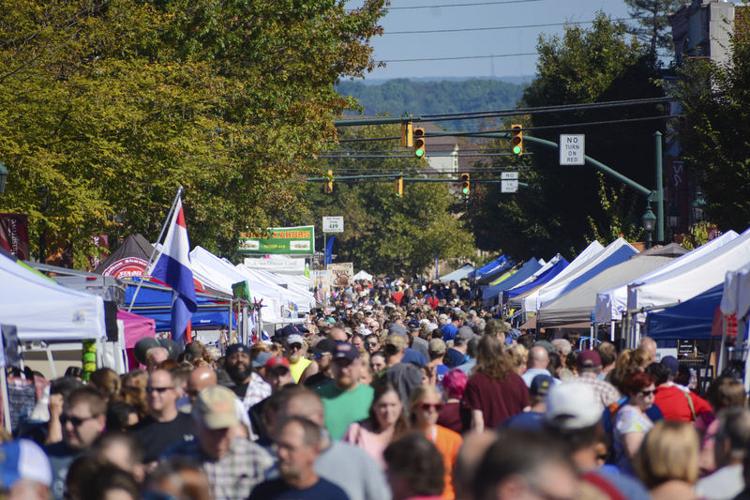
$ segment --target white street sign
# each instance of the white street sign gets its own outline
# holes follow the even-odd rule
[[[324,233],[342,233],[344,230],[344,220],[343,216],[324,216],[322,219],[322,228]]]
[[[568,134],[561,134],[560,137],[559,147],[560,157],[559,161],[561,166],[568,165],[585,165],[585,134],[576,134],[572,135]]]
[[[518,172],[502,172],[501,175],[501,180],[518,180],[519,176]]]
[[[518,180],[501,180],[501,193],[516,193],[518,190]]]

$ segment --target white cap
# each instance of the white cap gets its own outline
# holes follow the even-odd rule
[[[3,489],[10,489],[16,481],[24,479],[34,481],[49,487],[52,485],[52,473],[49,459],[42,449],[35,442],[25,439],[21,439],[4,443],[0,447],[0,474]]]
[[[545,420],[554,427],[566,430],[575,430],[593,426],[602,418],[603,406],[590,385],[579,382],[572,381],[558,384],[552,387],[547,397]]]

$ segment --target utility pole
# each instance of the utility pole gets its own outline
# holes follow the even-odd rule
[[[656,189],[657,219],[657,243],[665,243],[664,212],[664,200],[663,175],[662,133],[659,130],[654,133],[655,145],[655,161]]]

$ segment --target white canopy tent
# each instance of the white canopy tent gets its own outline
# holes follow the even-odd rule
[[[693,262],[699,259],[730,242],[739,236],[736,232],[730,230],[719,237],[673,260],[664,266],[638,277],[631,283],[642,283],[670,272],[674,269]],[[623,314],[627,308],[627,294],[628,284],[621,285],[598,293],[594,314],[594,321],[601,324],[621,320]]]
[[[551,280],[542,286],[522,298],[523,308],[527,313],[538,310],[538,303],[540,294],[546,287],[555,285],[562,282],[574,274],[584,266],[593,258],[600,254],[604,249],[603,245],[595,240],[586,247],[567,267]]]
[[[365,280],[370,281],[373,279],[373,275],[372,275],[365,271],[361,270],[355,274],[352,279],[355,281],[361,280]]]
[[[292,292],[266,278],[261,277],[243,264],[239,264],[235,268],[249,283],[251,293],[254,299],[259,300],[263,299],[264,306],[262,310],[262,318],[264,322],[273,323],[284,323],[289,311],[296,310],[298,307],[294,301]]]
[[[0,324],[16,325],[20,341],[51,341],[96,340],[106,336],[104,304],[102,297],[66,288],[19,265],[7,257],[0,255]]]
[[[314,307],[315,299],[312,293],[288,279],[286,275],[280,275],[266,271],[257,269],[248,269],[249,274],[270,285],[275,285],[280,287],[287,292],[282,294],[291,302],[292,302],[298,311],[305,313],[309,312],[311,307]]]
[[[467,278],[475,269],[474,267],[469,264],[465,264],[465,265],[443,276],[439,277],[439,281],[443,283],[448,283],[452,281],[456,281],[457,282]]]

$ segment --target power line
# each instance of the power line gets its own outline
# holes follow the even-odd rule
[[[512,4],[522,4],[542,1],[544,0],[506,0],[502,1],[494,1],[480,2],[464,3],[448,4],[426,5],[387,7],[387,11],[396,10],[414,10],[421,9],[444,8],[464,7],[483,6],[493,5]]]
[[[453,28],[430,30],[400,31],[385,31],[382,35],[400,35],[423,34],[443,33],[464,32],[486,31],[514,29],[541,28],[558,26],[577,25],[590,24],[595,22],[595,20],[589,20],[587,21],[573,21],[553,23],[534,24],[522,25],[511,25],[487,27],[461,28]],[[618,22],[634,20],[636,18],[618,18],[611,21]]]
[[[537,52],[527,52],[525,53],[502,54],[467,56],[439,57],[425,58],[398,59],[382,60],[377,62],[388,63],[419,62],[426,61],[439,61],[458,60],[481,59],[515,57],[526,56],[534,56],[538,55]]]

